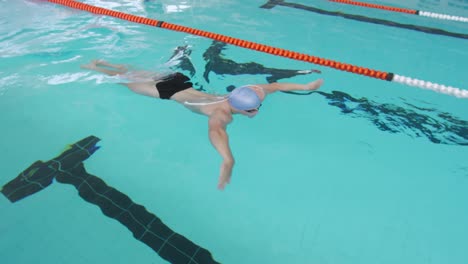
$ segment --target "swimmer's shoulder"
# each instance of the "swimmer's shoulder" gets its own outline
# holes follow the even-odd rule
[[[231,123],[233,119],[232,114],[230,111],[224,108],[220,107],[215,107],[211,112],[209,116],[210,120],[210,122],[219,122],[226,125],[227,124]]]

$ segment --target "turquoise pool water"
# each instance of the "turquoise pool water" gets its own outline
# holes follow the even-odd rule
[[[158,218],[172,230],[200,247],[190,257],[205,249],[220,263],[374,264],[379,263],[464,263],[468,261],[466,246],[468,242],[468,164],[468,101],[429,91],[365,77],[219,43],[203,38],[94,15],[39,1],[0,1],[0,113],[1,186],[8,183],[37,160],[47,161],[59,155],[69,145],[91,135],[101,138],[100,147],[84,164],[87,172],[98,177]],[[320,1],[291,0],[295,7],[278,5],[268,9],[260,7],[269,1],[165,1],[104,1],[90,0],[86,3],[348,63],[467,89],[467,23],[446,21]],[[0,254],[2,263],[169,263],[155,250],[136,237],[127,226],[105,214],[99,207],[79,196],[76,188],[57,179],[48,187],[14,203],[0,195]],[[237,117],[228,130],[236,163],[231,184],[222,192],[216,189],[220,158],[208,141],[207,120],[170,101],[162,101],[133,94],[114,80],[80,69],[80,65],[97,58],[155,71],[172,57],[177,47],[186,47],[183,62],[194,66],[193,79],[199,89],[214,93],[226,93],[229,85],[266,82],[270,72],[276,77],[292,70],[318,69],[322,72],[281,78],[277,81],[305,83],[321,77],[326,81],[320,92],[305,96],[277,93],[269,96],[255,119]],[[467,1],[409,1],[367,1],[468,17]],[[367,22],[314,12],[298,6],[388,21],[451,34],[432,34],[402,27]],[[174,68],[190,75],[190,70],[181,63]],[[193,258],[183,263],[204,263]],[[176,243],[169,239],[168,247]]]

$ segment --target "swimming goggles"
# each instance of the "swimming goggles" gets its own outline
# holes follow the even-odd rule
[[[252,109],[248,110],[244,110],[245,112],[252,113],[258,111],[262,105],[261,103],[257,108]]]

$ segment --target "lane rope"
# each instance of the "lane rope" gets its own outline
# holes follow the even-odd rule
[[[332,11],[326,10],[308,5],[299,4],[299,3],[286,2],[283,0],[268,0],[268,2],[260,7],[266,9],[271,9],[278,6],[297,9],[315,13],[322,15],[340,17],[346,19],[385,26],[394,27],[432,34],[440,35],[444,36],[464,39],[468,39],[468,34],[459,33],[447,31],[443,29],[402,23],[397,22],[380,18],[369,17],[361,15],[351,14],[339,11]]]
[[[460,98],[468,98],[468,90],[458,88],[435,83],[403,76],[388,72],[381,71],[339,62],[327,59],[296,52],[244,40],[223,35],[192,28],[152,19],[103,8],[71,0],[46,0],[50,2],[96,14],[109,16],[132,22],[186,33],[212,39],[218,41],[245,48],[288,58],[315,64],[378,79],[389,81],[430,90],[441,93],[454,96]]]
[[[348,0],[329,0],[330,2],[334,2],[344,4],[359,6],[371,8],[380,9],[393,12],[398,12],[416,15],[445,20],[449,20],[463,22],[468,22],[468,18],[466,17],[456,16],[444,14],[436,13],[425,11],[409,9],[382,5],[368,3]]]

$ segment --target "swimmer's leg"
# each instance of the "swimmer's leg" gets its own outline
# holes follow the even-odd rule
[[[156,89],[155,82],[153,81],[151,82],[144,82],[124,83],[120,83],[125,86],[126,86],[131,90],[136,93],[139,94],[155,98],[160,98],[158,90]]]
[[[106,61],[102,60],[96,60],[96,65],[101,66],[105,66],[111,68],[112,68],[123,71],[128,71],[127,66],[123,64],[112,64]]]
[[[82,65],[81,64],[81,68],[92,70],[106,74],[111,76],[122,75],[128,72],[127,66],[118,64],[113,64],[106,62],[102,60],[94,60],[89,63],[90,64]],[[155,86],[156,82],[153,80],[149,81],[136,81],[143,78],[135,78],[138,76],[133,76],[131,82],[125,83],[118,83],[127,87],[135,93],[155,98],[160,98],[159,93]],[[145,78],[147,80],[150,78]]]
[[[127,67],[124,65],[117,64],[113,64],[106,62],[102,60],[93,60],[89,63],[84,65],[81,65],[81,68],[86,69],[93,70],[99,72],[104,73],[111,76],[119,75],[127,73],[128,71]],[[103,66],[105,67],[100,67]]]

